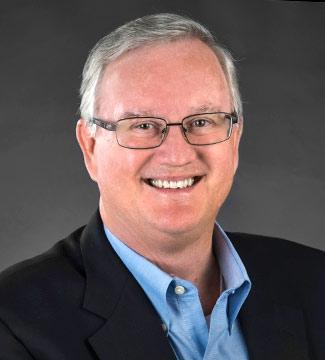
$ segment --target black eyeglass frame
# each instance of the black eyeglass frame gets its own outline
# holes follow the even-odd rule
[[[168,135],[168,131],[170,126],[181,126],[183,136],[186,142],[191,145],[196,146],[204,146],[216,144],[221,143],[228,140],[232,136],[233,125],[239,123],[238,115],[234,112],[230,113],[224,112],[211,112],[205,113],[192,114],[183,118],[181,122],[175,123],[168,123],[166,119],[153,116],[136,116],[124,118],[118,120],[114,122],[112,121],[101,120],[101,119],[95,117],[91,118],[91,122],[97,126],[109,131],[115,131],[115,135],[117,143],[122,147],[130,149],[152,149],[161,146],[164,141]],[[131,147],[120,144],[117,135],[116,131],[118,127],[119,122],[126,120],[131,120],[134,119],[154,119],[161,120],[166,124],[162,131],[163,135],[159,144],[154,146],[146,147]],[[186,135],[187,129],[183,125],[184,121],[192,117],[204,115],[211,115],[214,114],[223,114],[230,119],[230,126],[227,138],[223,140],[211,143],[205,144],[194,144],[190,142]]]

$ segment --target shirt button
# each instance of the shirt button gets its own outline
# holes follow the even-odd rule
[[[162,330],[165,332],[167,332],[167,325],[164,323],[162,323],[161,326],[162,326]]]
[[[176,295],[183,295],[185,292],[186,291],[184,287],[179,285],[175,287],[174,291]]]

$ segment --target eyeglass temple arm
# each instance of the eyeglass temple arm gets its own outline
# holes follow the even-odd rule
[[[112,122],[105,121],[95,118],[93,118],[91,119],[92,123],[93,123],[98,126],[110,131],[116,131],[117,125],[116,127],[116,123]]]
[[[239,122],[239,120],[238,116],[236,112],[234,112],[230,114],[231,118],[233,124],[235,124]]]

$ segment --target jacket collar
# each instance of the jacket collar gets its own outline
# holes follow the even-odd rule
[[[86,286],[83,304],[85,309],[104,319],[104,325],[88,339],[90,345],[100,359],[154,359],[170,360],[175,359],[173,351],[163,332],[160,320],[155,310],[143,291],[118,257],[107,240],[103,230],[103,226],[98,210],[85,228],[81,237],[80,243],[86,276]]]
[[[127,359],[132,360],[140,359],[175,360],[175,356],[169,343],[162,330],[160,319],[145,294],[122,262],[114,252],[106,238],[98,210],[83,231],[80,242],[81,249],[86,275],[86,286],[83,304],[84,309],[93,313],[103,320],[103,325],[88,340],[90,345],[100,359],[111,358],[115,360]],[[302,311],[296,300],[284,295],[285,290],[285,281],[275,290],[272,286],[270,265],[264,267],[269,273],[263,270],[257,260],[258,250],[255,254],[253,247],[247,245],[247,238],[233,234],[228,234],[243,261],[252,281],[252,289],[240,312],[239,318],[248,349],[250,359],[276,360],[309,360],[308,350]]]

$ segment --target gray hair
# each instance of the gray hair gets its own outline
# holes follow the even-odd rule
[[[137,48],[161,42],[169,42],[184,39],[192,38],[199,39],[213,50],[217,57],[224,72],[230,91],[234,109],[239,116],[242,117],[242,105],[234,63],[231,53],[219,44],[209,30],[199,23],[186,17],[175,14],[164,13],[145,16],[127,23],[119,27],[109,34],[100,39],[91,51],[84,66],[81,86],[80,91],[81,100],[80,109],[81,117],[87,121],[88,125],[92,125],[92,119],[95,113],[96,99],[96,90],[107,65],[115,60],[123,54]]]

